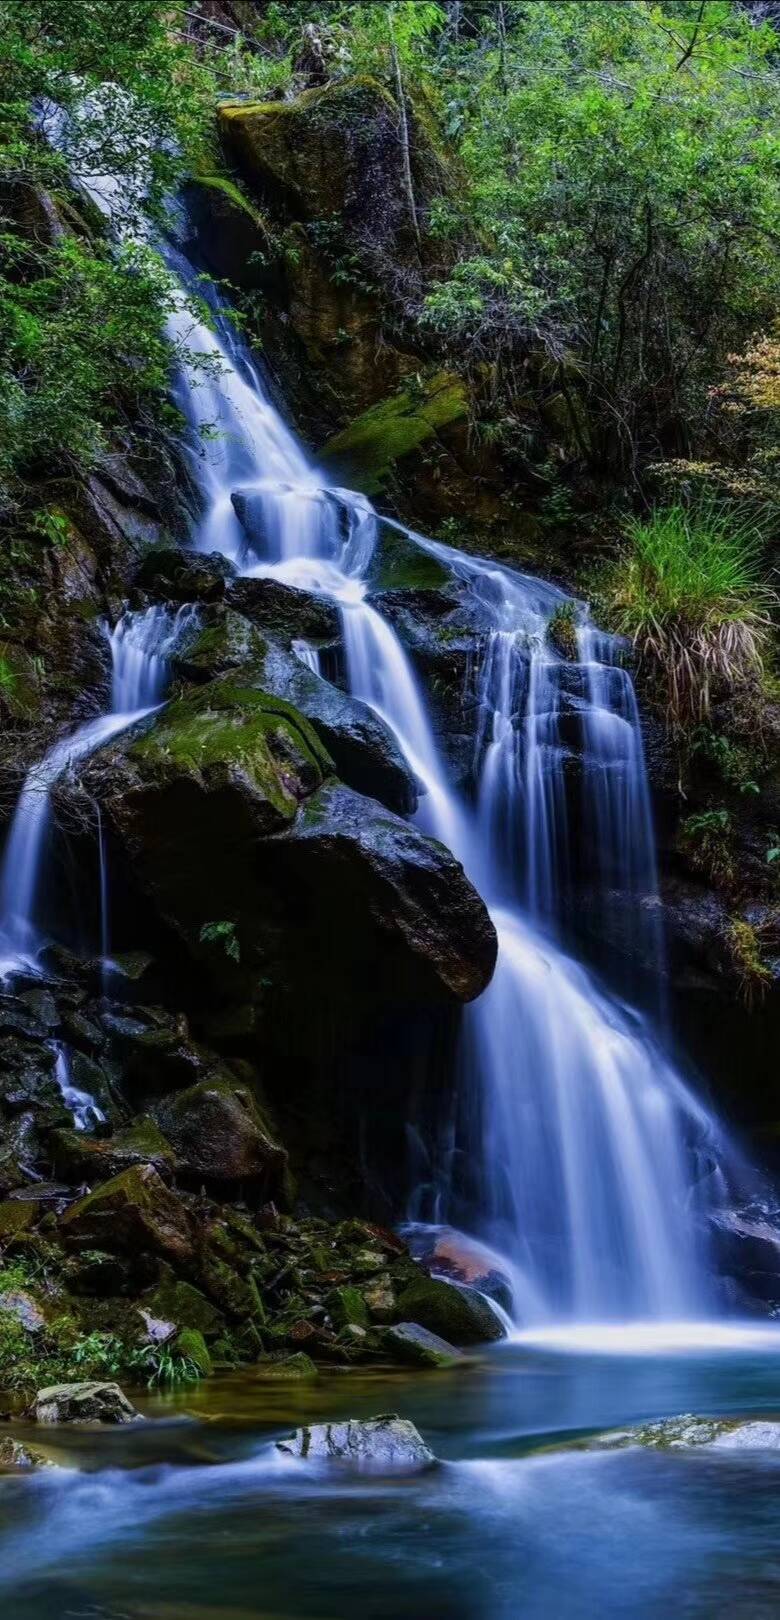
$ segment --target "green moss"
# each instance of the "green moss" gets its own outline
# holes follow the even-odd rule
[[[192,1363],[202,1377],[208,1377],[212,1370],[212,1364],[211,1357],[202,1334],[197,1328],[185,1328],[178,1335],[174,1343],[174,1350],[179,1357],[188,1362]]]
[[[234,206],[246,214],[254,224],[264,228],[265,224],[263,217],[257,208],[244,194],[240,187],[227,176],[219,174],[207,174],[199,173],[195,178],[197,184],[220,193]]]
[[[437,558],[396,530],[383,526],[370,566],[369,577],[371,588],[377,591],[396,589],[437,589],[451,583],[451,576]]]
[[[368,1326],[368,1312],[362,1295],[357,1288],[350,1286],[342,1286],[332,1290],[325,1300],[326,1308],[336,1328],[341,1328],[348,1325],[357,1325],[364,1328]]]
[[[171,703],[151,728],[131,745],[130,756],[164,776],[189,771],[203,774],[214,768],[239,769],[244,772],[284,819],[291,820],[299,806],[292,778],[303,771],[315,787],[334,770],[333,764],[312,727],[291,704],[254,687],[223,677],[194,694],[188,694]]]
[[[463,380],[451,372],[440,372],[416,388],[406,388],[373,406],[325,444],[319,459],[331,464],[354,486],[371,495],[381,491],[397,461],[434,438],[440,428],[467,416],[468,400]]]

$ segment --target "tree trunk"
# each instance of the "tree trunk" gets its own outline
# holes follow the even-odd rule
[[[396,42],[393,21],[393,7],[388,9],[388,25],[390,40],[391,61],[396,87],[396,94],[399,110],[403,181],[411,220],[417,245],[420,246],[420,233],[415,200],[410,155],[409,130],[401,65]]]

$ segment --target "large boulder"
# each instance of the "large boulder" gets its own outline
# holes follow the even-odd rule
[[[32,1405],[31,1415],[37,1423],[44,1425],[75,1424],[99,1424],[122,1425],[141,1420],[140,1416],[118,1384],[113,1382],[82,1381],[51,1386],[39,1390]]]
[[[299,1429],[290,1438],[277,1442],[277,1449],[285,1455],[298,1459],[317,1462],[345,1462],[360,1471],[403,1473],[417,1472],[431,1466],[436,1460],[413,1423],[393,1413],[362,1421],[354,1420],[316,1425]]]
[[[487,1302],[478,1293],[458,1287],[451,1283],[420,1274],[399,1295],[397,1306],[398,1319],[417,1323],[451,1344],[462,1345],[501,1339],[504,1335],[504,1331],[496,1315]]]
[[[241,577],[232,583],[227,594],[230,606],[250,619],[259,628],[289,641],[296,639],[328,644],[338,639],[340,629],[338,612],[334,604],[323,598],[270,577]],[[234,499],[235,505],[240,492],[236,492]]]
[[[278,1197],[282,1191],[288,1155],[275,1139],[250,1089],[222,1070],[185,1091],[173,1094],[159,1104],[157,1114],[162,1129],[175,1150],[181,1171],[210,1182],[256,1185],[268,1198]]]
[[[172,702],[141,734],[95,756],[86,776],[91,793],[100,801],[129,856],[136,875],[160,911],[226,994],[274,1007],[280,1042],[300,1041],[324,1019],[346,1018],[352,1024],[382,1008],[469,1000],[481,992],[493,972],[497,945],[490,917],[459,864],[446,849],[377,804],[332,781],[332,762],[311,722],[292,705],[231,674]]]
[[[180,1266],[192,1260],[195,1245],[194,1230],[190,1215],[179,1197],[169,1189],[150,1165],[129,1168],[74,1203],[60,1220],[60,1232],[66,1244],[79,1250],[92,1249],[128,1255],[133,1258],[141,1254],[150,1254]]]
[[[219,553],[202,553],[192,550],[170,546],[153,548],[144,556],[136,577],[138,584],[153,591],[156,596],[181,603],[202,602],[208,603],[219,600],[224,596],[227,584],[236,574],[235,566]]]

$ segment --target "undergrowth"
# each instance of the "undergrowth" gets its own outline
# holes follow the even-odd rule
[[[775,595],[761,579],[764,540],[761,513],[741,517],[732,504],[703,496],[689,505],[659,506],[646,517],[629,519],[625,526],[626,548],[609,570],[603,584],[605,604],[616,630],[632,639],[641,664],[646,665],[663,695],[669,724],[674,731],[685,732],[707,720],[714,690],[727,692],[746,684],[756,685],[761,681]]]

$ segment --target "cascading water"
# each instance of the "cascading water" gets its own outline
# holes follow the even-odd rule
[[[405,533],[439,555],[482,608],[488,628],[479,679],[474,806],[461,802],[447,781],[427,711],[405,651],[393,629],[367,600],[365,578],[380,521],[362,496],[327,485],[274,409],[246,352],[221,319],[215,331],[199,327],[183,306],[172,320],[172,334],[200,354],[217,357],[211,375],[181,373],[177,398],[194,433],[189,445],[205,508],[196,543],[225,553],[248,574],[268,574],[332,598],[340,607],[349,686],[390,724],[423,790],[417,820],[456,852],[491,907],[501,945],[493,984],[465,1014],[459,1080],[452,1117],[438,1144],[429,1144],[427,1173],[414,1198],[415,1214],[457,1221],[510,1257],[517,1315],[525,1321],[692,1317],[712,1304],[697,1234],[696,1208],[706,1208],[710,1180],[694,1170],[695,1157],[729,1155],[714,1123],[685,1087],[637,1014],[611,997],[560,946],[561,893],[569,886],[566,771],[577,760],[583,814],[597,857],[598,888],[644,919],[657,947],[655,867],[647,781],[633,687],[610,642],[579,613],[579,664],[558,658],[547,638],[548,623],[568,599],[551,586]]]
[[[60,740],[26,775],[10,829],[0,875],[0,978],[20,971],[35,972],[37,954],[45,942],[39,911],[51,816],[51,796],[56,783],[80,760],[151,713],[161,702],[167,675],[166,654],[191,609],[181,610],[175,618],[168,609],[157,605],[141,613],[126,613],[108,635],[112,661],[111,707],[108,713],[86,723],[71,735]]]

